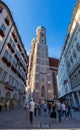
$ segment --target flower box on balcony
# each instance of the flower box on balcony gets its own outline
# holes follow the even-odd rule
[[[11,69],[16,73],[17,72],[14,66],[12,64]]]
[[[7,63],[7,58],[3,56],[2,59],[4,63]]]
[[[11,64],[8,60],[7,65],[9,68],[11,65]]]
[[[7,25],[8,27],[9,25],[9,19],[7,18],[5,18],[5,22]]]
[[[11,52],[14,53],[14,49],[12,48],[11,47]]]
[[[24,59],[24,57],[25,57],[23,52],[21,53]]]
[[[18,61],[19,59],[17,55],[18,54],[15,54],[15,57]]]
[[[11,50],[12,46],[11,48],[11,43],[8,43],[8,46]]]
[[[12,43],[8,43],[8,47],[9,47],[12,53],[14,53],[14,50],[11,44]]]
[[[18,47],[20,51],[22,51],[21,47],[18,43]]]
[[[0,29],[0,36],[3,38],[5,36],[3,30]]]

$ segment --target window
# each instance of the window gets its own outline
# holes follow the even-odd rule
[[[2,5],[1,7],[0,5],[0,13],[2,13],[3,9]]]
[[[7,57],[8,56],[8,52],[9,51],[5,50],[4,55],[4,57]]]
[[[7,72],[5,70],[2,76],[2,81],[6,81],[7,76]]]
[[[8,56],[8,61],[11,62],[12,57],[9,53]]]
[[[8,82],[11,86],[11,75],[9,75],[9,79]]]
[[[2,26],[0,28],[4,33],[6,29],[6,28],[4,24],[2,24]]]
[[[44,35],[42,32],[41,34],[42,38]]]
[[[3,70],[4,69],[0,68],[0,78],[1,80]]]

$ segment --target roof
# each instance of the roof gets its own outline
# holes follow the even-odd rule
[[[59,61],[59,59],[49,57],[49,66],[56,67],[58,67]]]

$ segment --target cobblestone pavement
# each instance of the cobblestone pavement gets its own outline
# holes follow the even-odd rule
[[[56,129],[66,129],[73,130],[73,127],[76,130],[80,129],[80,111],[78,112],[72,112],[73,116],[72,120],[71,118],[67,120],[63,119],[61,123],[58,122],[58,118],[56,121],[57,122],[51,122],[51,120],[48,114],[45,116],[44,117],[44,113],[43,111],[41,116],[36,115],[38,116],[34,117],[34,121],[32,125],[30,124],[29,119],[29,113],[26,109],[26,111],[22,109],[15,109],[17,110],[13,110],[5,111],[0,113],[0,129],[26,129],[30,128],[29,129],[33,128],[34,129],[38,128],[43,129],[51,128]]]

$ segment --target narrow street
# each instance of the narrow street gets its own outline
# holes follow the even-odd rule
[[[34,121],[33,124],[30,124],[29,119],[29,113],[26,109],[26,111],[21,108],[21,109],[10,110],[8,111],[4,111],[0,113],[0,129],[20,129],[35,128],[33,129],[38,128],[42,128],[42,129],[46,128],[61,129],[69,129],[71,130],[76,129],[76,130],[80,129],[80,111],[78,112],[73,112],[72,110],[73,117],[72,119],[68,119],[68,120],[63,119],[61,123],[58,122],[58,118],[55,124],[55,122],[52,123],[50,118],[48,114],[46,115],[48,116],[44,116],[44,112],[43,111],[41,116],[36,115],[38,116],[34,117]]]

